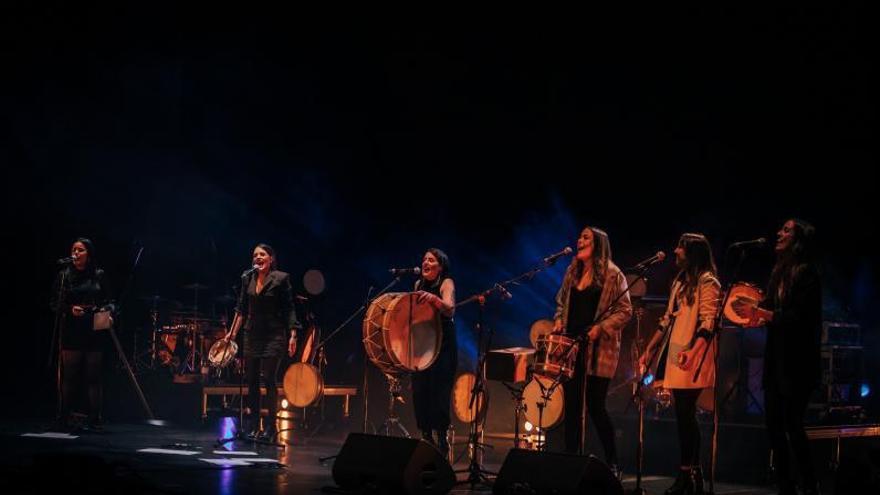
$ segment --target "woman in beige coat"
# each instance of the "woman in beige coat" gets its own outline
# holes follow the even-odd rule
[[[696,416],[697,403],[701,396],[710,397],[714,388],[716,344],[713,340],[715,319],[719,303],[720,285],[709,241],[701,234],[682,234],[675,251],[676,264],[680,270],[673,283],[666,313],[660,322],[660,326],[640,359],[641,368],[649,366],[655,377],[655,384],[671,390],[674,398],[681,457],[679,474],[675,482],[665,493],[671,495],[702,493],[702,476],[699,462],[700,434]]]

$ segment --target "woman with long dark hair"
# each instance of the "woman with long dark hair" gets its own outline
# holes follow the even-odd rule
[[[249,426],[242,426],[249,437],[271,439],[276,435],[277,397],[277,373],[281,358],[285,350],[292,357],[296,349],[297,332],[301,327],[296,315],[293,300],[294,296],[289,274],[277,269],[275,250],[267,244],[259,244],[253,249],[252,262],[255,270],[242,276],[242,287],[230,330],[224,338],[228,341],[235,339],[240,329],[245,328],[243,347],[248,387]],[[261,374],[266,388],[266,400],[264,404],[268,412],[266,424],[261,432],[260,425],[261,399],[260,386]]]
[[[447,431],[450,425],[450,406],[452,389],[457,365],[457,349],[455,329],[453,318],[455,309],[455,285],[450,273],[450,264],[448,256],[441,249],[431,248],[424,253],[421,269],[421,275],[415,286],[418,296],[417,301],[430,303],[440,314],[442,330],[442,339],[438,357],[430,367],[412,374],[413,400],[417,426],[421,430],[423,439],[437,446],[445,456],[448,456],[449,446],[447,438]]]
[[[58,314],[60,337],[60,403],[57,421],[62,428],[74,427],[72,412],[84,390],[87,396],[88,412],[85,427],[100,430],[102,421],[103,386],[102,375],[104,356],[109,340],[107,330],[95,330],[94,313],[99,310],[112,308],[111,290],[105,272],[97,266],[97,252],[91,240],[82,237],[75,240],[71,247],[71,263],[60,270],[54,283],[50,307]]]
[[[696,415],[698,401],[702,395],[709,400],[714,389],[716,344],[713,340],[715,320],[719,305],[720,286],[710,244],[703,234],[686,233],[681,236],[675,250],[675,261],[679,271],[672,285],[667,309],[657,330],[639,360],[640,368],[651,367],[655,385],[671,390],[674,398],[680,453],[680,468],[674,484],[665,491],[665,495],[703,494],[702,471],[700,465],[700,433]]]
[[[763,375],[765,402],[766,425],[771,445],[780,494],[796,494],[795,482],[790,465],[790,448],[801,475],[805,495],[819,492],[803,422],[803,418],[811,394],[818,384],[821,371],[820,345],[822,317],[821,281],[815,258],[815,228],[803,220],[789,219],[778,232],[775,247],[777,258],[771,274],[765,299],[758,306],[739,300],[733,302],[733,308],[741,317],[749,318],[753,326],[766,325],[767,335]]]
[[[628,293],[626,278],[612,260],[609,237],[603,230],[588,226],[583,229],[577,241],[577,253],[567,269],[556,299],[555,332],[564,332],[573,337],[585,335],[593,345],[582,345],[578,350],[573,378],[563,383],[565,402],[565,452],[577,453],[580,448],[586,425],[581,397],[586,386],[586,405],[589,416],[595,424],[608,464],[617,472],[617,458],[613,425],[606,409],[606,398],[610,382],[616,371],[620,352],[621,332],[632,316],[632,307]],[[593,346],[599,346],[596,351],[586,352]]]

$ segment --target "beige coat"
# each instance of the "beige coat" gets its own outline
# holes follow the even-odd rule
[[[706,272],[701,275],[698,286],[695,292],[693,305],[688,305],[683,284],[677,281],[673,284],[666,312],[660,322],[660,330],[665,333],[652,367],[652,371],[655,375],[659,365],[665,366],[665,375],[662,383],[656,382],[655,385],[671,389],[713,388],[715,381],[715,356],[718,340],[713,338],[707,349],[706,355],[697,381],[693,380],[701,356],[697,355],[693,364],[686,372],[677,365],[677,357],[680,352],[691,349],[695,342],[697,332],[702,328],[714,333],[714,323],[720,300],[720,282],[711,273]],[[668,348],[667,357],[664,363],[656,363],[667,344]]]

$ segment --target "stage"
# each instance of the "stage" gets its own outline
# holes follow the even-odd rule
[[[294,431],[283,447],[263,446],[240,440],[219,447],[217,439],[231,434],[229,421],[218,419],[200,427],[158,426],[147,424],[109,424],[100,432],[75,432],[67,436],[47,433],[45,424],[34,422],[5,422],[0,433],[2,475],[0,479],[0,490],[4,493],[42,493],[63,491],[73,493],[182,493],[191,494],[274,493],[319,493],[323,488],[334,486],[331,474],[332,460],[321,463],[319,459],[337,454],[348,432],[338,424],[324,430],[308,440],[309,432]],[[715,485],[717,494],[775,494],[774,486],[719,482]],[[661,494],[672,482],[671,478],[648,471],[642,481],[649,494]],[[506,441],[488,439],[496,447],[487,453],[485,468],[497,472],[507,450]],[[632,465],[625,465],[623,483],[625,489],[633,488],[635,481]],[[488,492],[489,488],[460,485],[451,492],[459,494]],[[465,455],[454,468],[463,469],[468,463]],[[827,483],[822,492],[833,493]]]

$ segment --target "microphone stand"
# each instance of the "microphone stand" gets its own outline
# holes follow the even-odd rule
[[[724,309],[727,304],[732,286],[746,257],[745,249],[740,249],[740,254],[729,281],[723,289],[721,303],[717,308],[714,320],[715,335],[712,339],[719,338],[715,345],[715,353],[714,358],[715,362],[716,378],[713,387],[713,426],[711,448],[708,490],[706,495],[715,495],[714,487],[718,448],[719,404],[717,390],[718,383],[717,375],[720,353],[720,333],[722,326]],[[694,383],[698,378],[710,346],[706,345],[693,378]],[[725,254],[725,264],[729,258],[730,251],[734,247],[743,247],[735,243],[727,247]]]
[[[151,409],[133,371],[120,342],[115,332],[114,326],[112,323],[108,329],[118,355],[137,394],[146,415],[151,424],[155,422],[155,418]],[[144,248],[140,247],[136,256],[128,279],[120,296],[120,308],[124,305],[136,271]],[[118,310],[118,316],[122,316],[123,312]]]
[[[544,259],[541,265],[505,281],[494,284],[490,289],[475,294],[456,304],[456,309],[474,302],[479,303],[478,316],[476,327],[478,335],[478,348],[477,367],[475,375],[475,381],[471,391],[469,407],[474,410],[476,405],[485,398],[485,372],[486,360],[494,331],[490,328],[484,340],[484,319],[485,301],[490,295],[497,292],[504,299],[511,297],[506,286],[528,279],[532,279],[537,274],[553,265],[562,255],[555,257],[551,256]],[[486,475],[496,476],[497,473],[482,469],[480,452],[487,446],[481,442],[483,436],[482,425],[487,416],[489,404],[486,400],[484,414],[475,414],[470,426],[469,439],[470,462],[468,468],[457,472],[468,472],[468,478],[457,483],[460,484],[470,484],[473,490],[477,484],[489,485],[491,481]]]
[[[63,321],[67,311],[66,304],[66,294],[65,287],[68,271],[68,266],[64,266],[61,270],[57,299],[57,303],[53,328],[53,335],[47,362],[47,370],[52,368],[53,357],[55,361],[56,409],[56,422],[67,421],[62,416],[63,410],[62,353]]]

